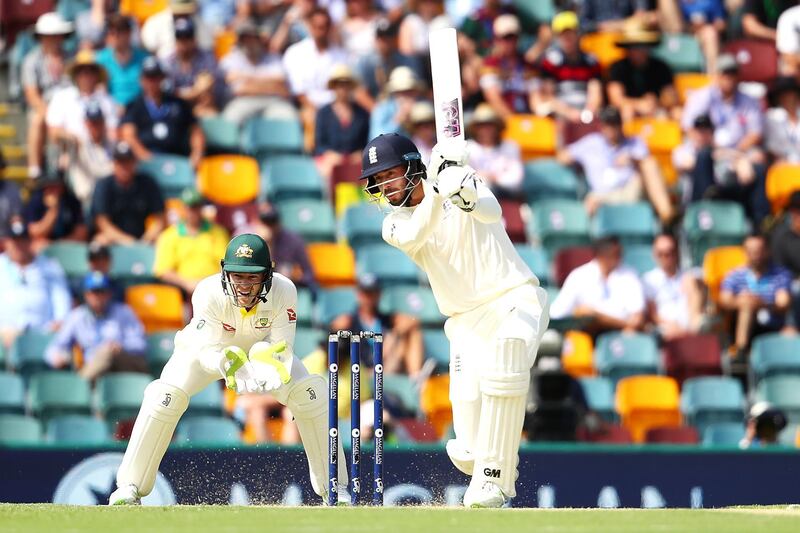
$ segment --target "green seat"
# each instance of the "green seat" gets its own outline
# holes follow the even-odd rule
[[[23,414],[25,407],[25,391],[24,382],[21,376],[7,372],[0,372],[0,413],[9,414]]]
[[[564,199],[543,199],[531,204],[532,214],[527,224],[527,232],[531,243],[540,243],[552,256],[563,248],[577,246],[584,246],[590,243],[589,231],[590,223],[588,215],[582,203],[576,200]]]
[[[148,362],[151,373],[155,376],[159,376],[164,367],[174,352],[174,340],[176,331],[161,331],[153,333],[147,335],[147,354]]]
[[[168,154],[153,154],[152,159],[140,161],[137,168],[139,172],[148,175],[156,181],[165,197],[172,198],[179,197],[181,193],[185,188],[195,186],[195,173],[187,157],[183,156]]]
[[[432,360],[436,363],[436,372],[441,373],[447,373],[449,369],[450,355],[450,344],[448,339],[443,331],[438,330],[436,331],[426,331],[423,335],[423,341],[425,358]]]
[[[115,245],[111,247],[111,252],[112,262],[110,276],[128,283],[137,282],[146,282],[154,279],[153,270],[155,255],[155,250],[153,246],[145,244],[134,244],[132,245]]]
[[[147,374],[125,372],[106,374],[98,380],[96,390],[96,402],[98,409],[110,423],[114,423],[135,418],[142,404],[145,389],[152,381],[152,377]]]
[[[307,288],[299,287],[297,290],[297,304],[295,309],[297,316],[297,326],[310,326],[312,323],[313,301],[311,290]]]
[[[756,399],[769,402],[785,412],[790,421],[794,423],[800,423],[800,376],[794,375],[779,375],[781,376],[766,377],[759,382],[756,389]]]
[[[399,374],[390,374],[384,376],[384,396],[386,402],[392,402],[399,407],[411,414],[415,414],[419,412],[420,405],[419,390],[418,388],[407,375]]]
[[[75,373],[64,371],[43,371],[32,376],[29,386],[29,398],[31,412],[41,419],[46,421],[56,416],[71,414],[90,414],[90,390],[89,383]]]
[[[47,440],[52,443],[79,446],[86,446],[106,444],[112,440],[107,426],[101,419],[86,415],[65,415],[50,420],[47,425]]]
[[[597,339],[594,355],[594,365],[600,374],[609,378],[615,383],[620,379],[630,376],[658,374],[660,357],[655,338],[649,334],[636,333],[632,334],[615,332],[601,334]]]
[[[280,203],[277,207],[281,217],[282,225],[289,229],[298,233],[308,242],[335,242],[336,223],[333,210],[329,202],[321,200],[299,199]]]
[[[224,402],[223,393],[219,381],[215,381],[199,392],[190,398],[190,402],[185,416],[224,416]]]
[[[381,244],[384,242],[382,236],[382,227],[384,216],[379,207],[369,202],[362,202],[350,206],[345,213],[342,222],[342,227],[343,233],[350,247],[355,251],[364,246],[374,244]]]
[[[542,158],[526,163],[524,169],[524,179],[523,188],[528,202],[531,203],[542,199],[557,198],[578,199],[580,189],[580,182],[576,174],[570,167],[563,165],[554,159]]]
[[[736,202],[722,201],[700,201],[689,205],[684,216],[682,226],[688,242],[693,264],[698,266],[702,264],[703,258],[707,250],[720,246],[739,245],[748,231],[748,225],[743,207]]]
[[[44,249],[43,254],[57,261],[61,266],[69,278],[78,278],[83,276],[89,272],[88,257],[88,246],[84,243],[67,241],[51,243]]]
[[[763,378],[778,375],[800,375],[800,337],[776,334],[762,334],[754,339],[750,356],[750,369],[756,382]]]
[[[702,432],[702,443],[704,447],[715,446],[723,446],[738,447],[740,442],[745,437],[745,428],[743,422],[719,422],[708,425]]]
[[[623,262],[637,271],[640,276],[656,267],[655,261],[653,257],[652,247],[649,245],[640,244],[623,247]]]
[[[26,378],[36,372],[45,370],[49,368],[44,358],[46,350],[54,336],[54,333],[30,329],[25,331],[15,339],[10,351],[9,356],[11,363],[17,370],[21,374]]]
[[[703,72],[705,67],[705,62],[703,54],[697,39],[692,34],[664,34],[660,43],[653,51],[653,56],[658,58],[665,62],[676,72]]]
[[[299,153],[303,151],[303,132],[301,123],[296,120],[289,120],[267,119],[259,117],[250,120],[245,124],[242,134],[242,144],[246,152],[255,155],[281,153]]]
[[[521,19],[528,20],[540,23],[549,23],[555,15],[556,10],[553,0],[513,0],[513,3]]]
[[[315,308],[314,319],[315,324],[323,328],[327,329],[332,321],[340,315],[347,313],[351,313],[355,311],[357,303],[354,289],[347,287],[323,290],[319,292]]]
[[[323,180],[312,158],[298,155],[272,156],[264,160],[261,169],[261,189],[266,192],[267,198],[274,203],[300,198],[323,199]]]
[[[363,247],[358,251],[356,258],[357,274],[360,276],[367,273],[374,275],[382,287],[387,287],[392,285],[413,284],[419,282],[420,274],[417,266],[407,255],[398,249],[386,244],[376,244]]]
[[[180,422],[177,429],[176,442],[188,445],[200,445],[204,446],[217,445],[237,445],[241,444],[240,430],[238,425],[234,421],[227,418],[206,416],[186,418]]]
[[[519,244],[515,244],[515,248],[520,257],[536,276],[540,281],[543,286],[549,285],[551,281],[549,260],[546,251],[542,248]]]
[[[609,205],[605,204],[600,206],[592,220],[592,234],[597,237],[616,235],[624,245],[643,244],[651,244],[658,227],[652,207],[647,202],[636,202],[634,203]]]
[[[731,422],[741,424],[744,417],[745,399],[741,383],[734,378],[719,376],[706,376],[687,379],[682,385],[681,396],[681,410],[686,418],[686,422],[697,427],[702,435],[705,429],[713,424]]]
[[[325,332],[315,328],[298,326],[296,330],[294,349],[294,354],[301,359],[307,356],[319,348],[321,342],[325,343]]]
[[[432,291],[429,287],[417,285],[399,285],[388,287],[382,291],[379,307],[382,313],[390,314],[395,313],[401,313],[415,316],[423,327],[440,327],[447,318],[440,312]]]
[[[0,445],[24,445],[39,444],[42,440],[42,428],[40,422],[35,418],[14,414],[0,414]]]
[[[203,118],[200,123],[206,139],[206,145],[209,151],[215,153],[236,153],[240,151],[240,132],[238,124],[229,121],[219,116],[213,117]]]
[[[609,378],[603,377],[594,377],[590,378],[581,378],[579,381],[585,397],[588,406],[590,410],[596,413],[602,418],[610,422],[616,422],[618,418],[615,411],[614,404],[614,384]]]

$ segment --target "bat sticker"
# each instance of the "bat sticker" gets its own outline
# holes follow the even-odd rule
[[[459,108],[459,103],[458,98],[442,103],[442,110],[446,123],[445,122],[443,134],[447,137],[454,138],[461,135],[461,120]]]

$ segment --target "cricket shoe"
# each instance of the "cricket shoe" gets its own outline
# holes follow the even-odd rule
[[[479,487],[471,483],[465,492],[463,502],[465,507],[470,508],[500,508],[505,506],[510,500],[505,495],[499,486],[489,481],[484,481]]]
[[[351,496],[346,485],[339,485],[337,493],[337,506],[350,506],[352,502]],[[324,506],[328,506],[328,494],[326,490],[322,496]]]
[[[109,499],[109,506],[126,505],[141,505],[141,498],[137,486],[130,484],[117,489],[112,493]]]

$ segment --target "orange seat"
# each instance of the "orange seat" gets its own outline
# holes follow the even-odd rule
[[[157,284],[143,284],[129,287],[126,291],[126,302],[144,324],[147,334],[159,331],[180,329],[184,326],[183,313],[183,302],[180,290],[173,286]]]
[[[635,442],[639,443],[644,442],[647,429],[666,426],[677,426],[681,424],[681,417],[679,408],[680,396],[678,384],[672,377],[649,375],[641,375],[621,379],[617,385],[615,401],[615,407],[621,419],[622,425],[629,430]]]
[[[704,87],[711,83],[711,78],[707,74],[692,72],[684,72],[682,73],[676,73],[674,77],[674,84],[681,104],[685,103],[688,96],[691,92]]]
[[[606,69],[613,63],[625,57],[624,50],[616,46],[616,41],[620,39],[623,34],[614,32],[587,33],[581,37],[580,44],[582,50],[587,53],[593,54],[598,60],[602,68]]]
[[[134,18],[140,26],[151,16],[168,8],[169,4],[168,0],[121,0],[119,6],[120,13]]]
[[[570,330],[565,333],[562,351],[562,364],[564,371],[576,378],[595,376],[595,370],[593,364],[593,342],[591,336],[584,332],[575,330]]]
[[[257,161],[252,157],[240,155],[223,154],[205,157],[201,160],[198,171],[198,189],[207,198],[214,203],[226,205],[239,205],[255,200],[259,191],[259,170]]]
[[[356,266],[354,253],[349,246],[342,244],[318,242],[307,245],[307,253],[316,279],[323,288],[328,288],[345,285],[353,285],[355,281]]]
[[[676,121],[665,119],[637,118],[626,123],[624,127],[624,133],[629,136],[639,135],[646,143],[651,152],[656,153],[670,153],[681,144],[682,138],[682,134],[680,124]]]
[[[744,249],[740,246],[724,246],[710,249],[706,252],[703,262],[703,280],[708,288],[711,300],[715,302],[718,300],[721,283],[726,275],[734,269],[745,265],[746,259]]]
[[[443,375],[432,376],[423,383],[420,393],[420,409],[434,428],[439,438],[445,437],[452,423],[452,407],[449,398],[450,377],[447,374]]]
[[[782,211],[788,203],[789,196],[795,191],[800,189],[800,164],[779,163],[771,166],[768,171],[766,181],[766,193],[772,207],[773,212],[777,213]]]
[[[214,45],[214,53],[217,60],[220,60],[228,54],[234,47],[237,41],[237,36],[235,31],[227,30],[223,30],[216,35]]]
[[[556,127],[554,122],[551,118],[522,114],[516,114],[507,119],[504,137],[517,143],[520,147],[523,159],[527,160],[535,157],[553,155],[556,151]]]

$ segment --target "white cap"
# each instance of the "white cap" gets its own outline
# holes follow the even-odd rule
[[[419,89],[419,81],[415,73],[410,67],[404,66],[399,66],[392,70],[386,85],[386,90],[390,93]]]
[[[39,35],[65,35],[71,33],[73,30],[73,25],[71,22],[64,20],[57,12],[49,12],[40,16],[37,21],[35,27],[35,33]]]

